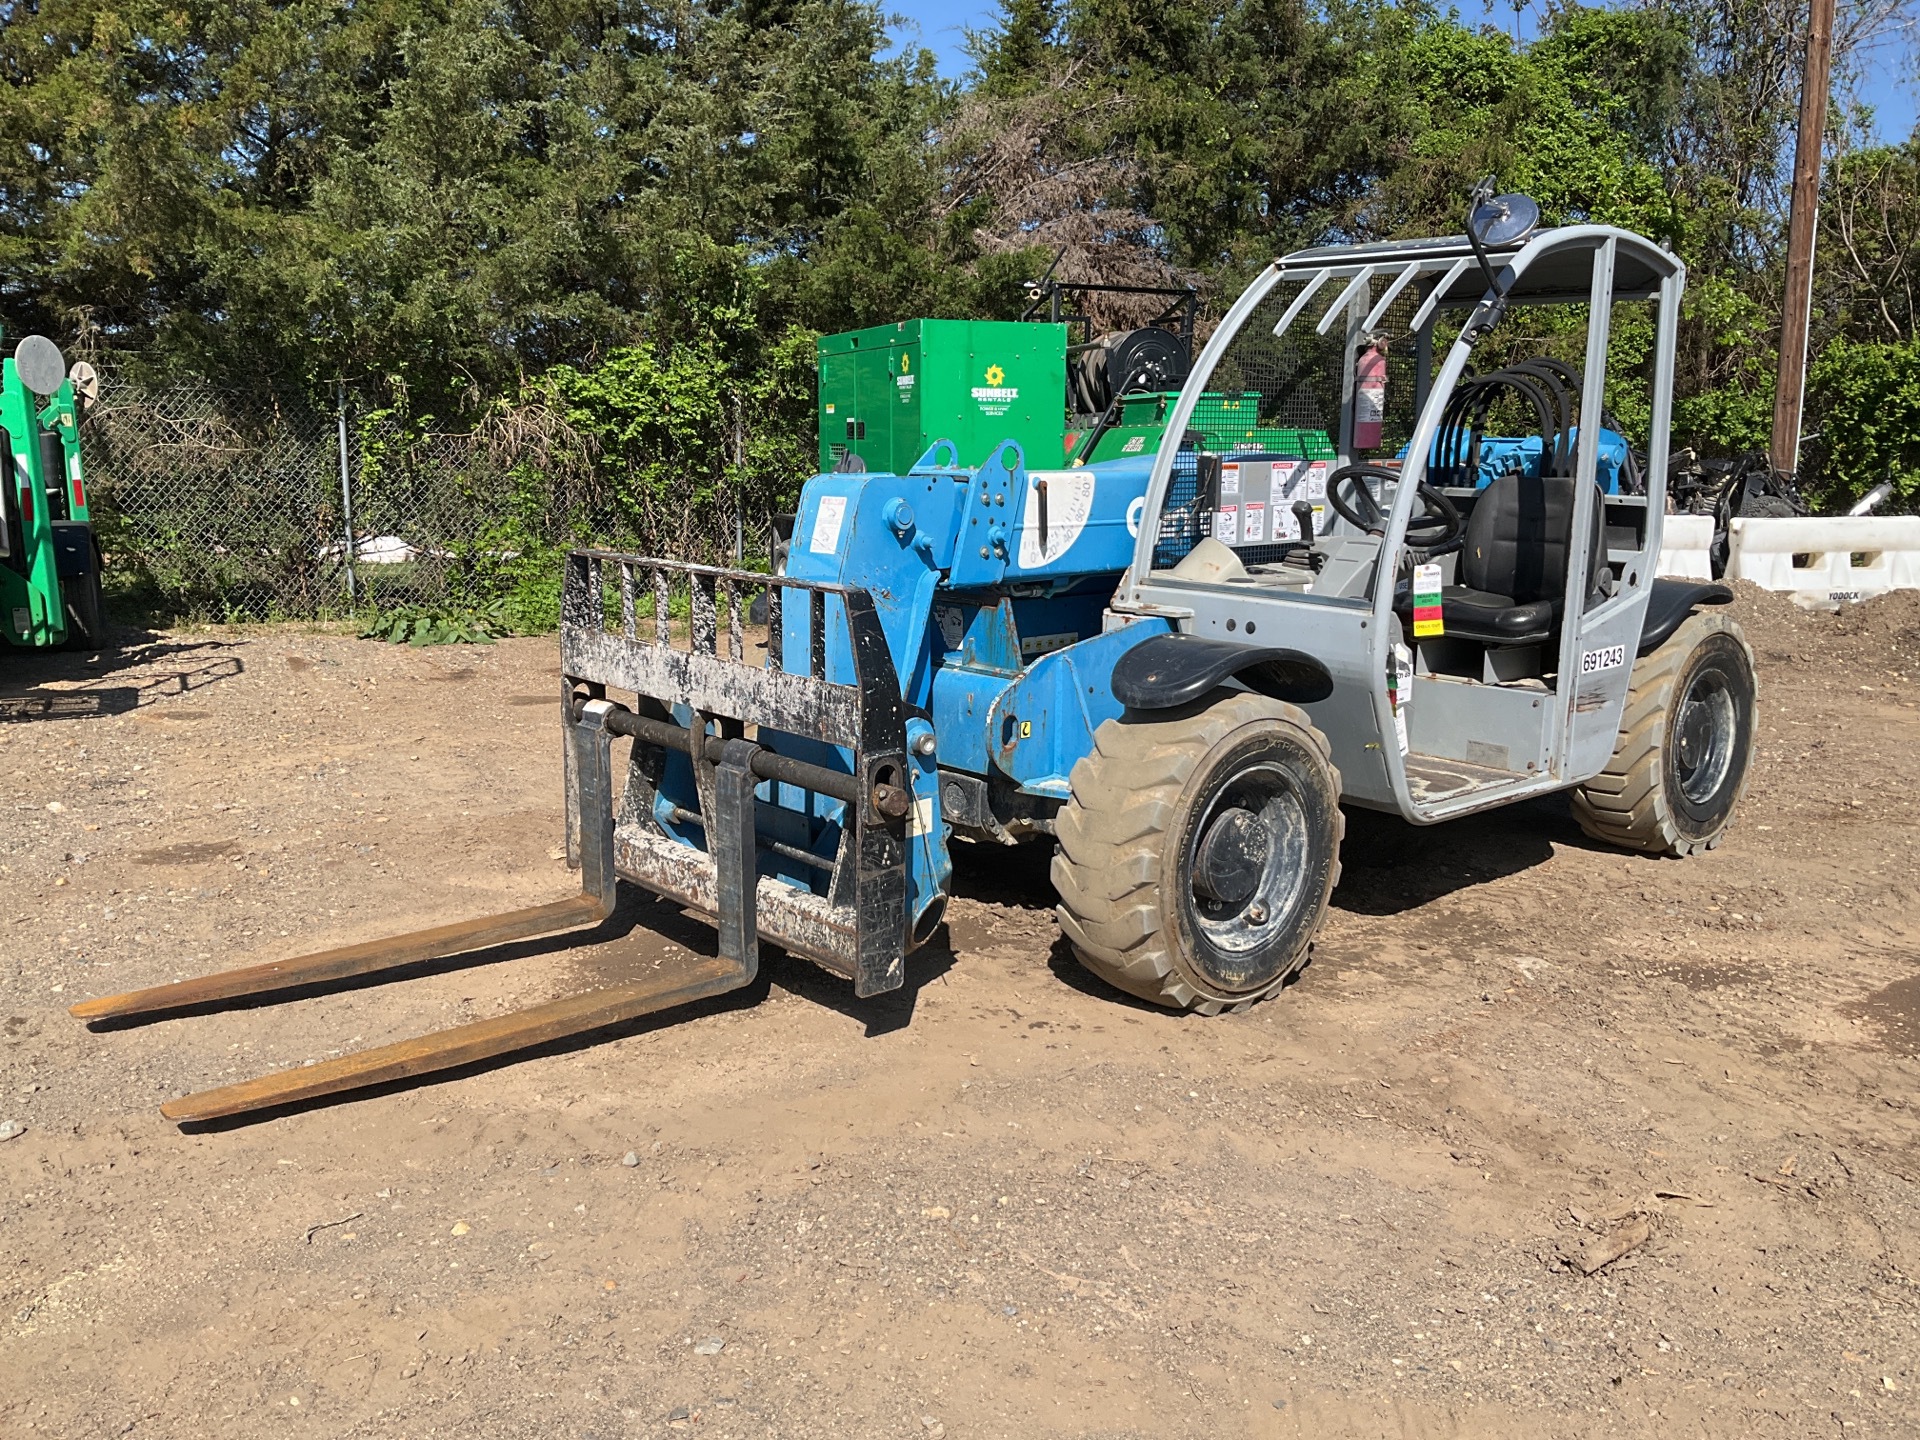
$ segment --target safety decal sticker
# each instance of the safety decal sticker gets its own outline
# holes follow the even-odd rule
[[[1411,696],[1411,683],[1413,674],[1412,653],[1404,644],[1395,643],[1388,673],[1388,696],[1392,713],[1398,750],[1403,756],[1409,751],[1408,725],[1408,707]]]
[[[915,799],[907,817],[906,831],[910,838],[930,834],[934,827],[933,813],[935,802],[933,796],[923,796]]]
[[[1582,653],[1578,674],[1585,676],[1624,666],[1626,662],[1626,649],[1624,645],[1616,645]]]
[[[1414,633],[1416,638],[1438,637],[1444,635],[1444,624],[1442,606],[1442,567],[1435,562],[1415,566],[1413,583]]]
[[[1051,563],[1066,553],[1079,537],[1091,513],[1095,488],[1094,472],[1084,470],[1030,471],[1020,536],[1019,565],[1032,570]],[[1042,484],[1045,488],[1045,524],[1041,524]]]
[[[1304,459],[1283,458],[1272,461],[1270,483],[1273,510],[1272,537],[1275,542],[1301,540],[1299,522],[1292,512],[1293,503],[1304,496],[1304,487],[1309,481],[1310,463]]]
[[[1215,512],[1214,523],[1214,538],[1224,544],[1233,545],[1238,543],[1238,506],[1222,506]]]
[[[832,554],[837,553],[848,500],[844,495],[828,495],[821,497],[808,549],[813,553]]]
[[[1244,508],[1242,534],[1242,542],[1249,544],[1261,542],[1265,537],[1265,521],[1266,507],[1264,503],[1250,502]]]

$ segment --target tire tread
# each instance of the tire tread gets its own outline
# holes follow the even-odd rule
[[[1212,748],[1245,724],[1276,720],[1289,724],[1319,753],[1337,799],[1340,783],[1328,740],[1298,707],[1247,692],[1218,691],[1191,706],[1145,718],[1134,714],[1099,726],[1091,752],[1076,763],[1069,777],[1072,797],[1056,818],[1057,849],[1051,867],[1060,924],[1082,964],[1116,988],[1153,1003],[1210,1014],[1241,1011],[1280,988],[1308,962],[1311,940],[1278,977],[1254,995],[1203,995],[1176,965],[1163,929],[1158,893],[1162,841],[1176,819],[1186,784]],[[1339,844],[1344,837],[1345,816],[1335,804],[1335,854],[1327,887],[1329,894],[1340,878]]]
[[[1691,615],[1660,647],[1635,663],[1616,745],[1605,769],[1571,791],[1574,818],[1589,837],[1620,848],[1676,858],[1716,847],[1724,834],[1725,824],[1708,836],[1692,837],[1681,832],[1668,803],[1663,778],[1663,747],[1675,684],[1691,651],[1713,634],[1729,634],[1743,649],[1750,673],[1754,670],[1753,654],[1737,622],[1726,615],[1708,612]],[[1728,811],[1729,822],[1750,779],[1753,732],[1749,726],[1749,754],[1743,758],[1739,788]]]

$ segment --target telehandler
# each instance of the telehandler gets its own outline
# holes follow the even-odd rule
[[[907,955],[939,931],[956,844],[1052,843],[1059,923],[1083,964],[1122,990],[1166,1006],[1217,1014],[1275,995],[1304,964],[1339,874],[1344,804],[1431,824],[1563,789],[1588,835],[1642,853],[1680,857],[1721,842],[1749,774],[1755,730],[1755,666],[1720,585],[1657,580],[1682,263],[1646,238],[1597,223],[1538,230],[1533,203],[1480,188],[1466,236],[1306,249],[1273,262],[1231,307],[1166,401],[1156,443],[1103,460],[1006,438],[971,456],[943,438],[895,472],[848,459],[805,482],[781,576],[588,549],[566,560],[560,645],[568,843],[584,882],[578,898],[75,1006],[91,1022],[125,1022],[378,971],[599,921],[623,879],[715,921],[717,952],[661,979],[607,989],[170,1102],[166,1116],[201,1122],[444,1069],[747,985],[765,941],[846,977],[863,998],[902,986]],[[991,333],[957,348],[969,421],[1000,419],[1025,399]],[[1609,375],[1610,337],[1631,324],[1649,359],[1631,374]],[[886,344],[868,406],[903,406],[900,360]],[[768,621],[763,650],[743,613],[764,592]],[[610,743],[632,738],[623,786],[615,787]],[[1205,421],[1231,402],[1239,429]],[[1559,354],[1524,353],[1542,335]]]

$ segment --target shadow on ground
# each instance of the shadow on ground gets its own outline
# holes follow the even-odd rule
[[[1347,831],[1342,849],[1343,875],[1331,901],[1334,909],[1363,916],[1395,916],[1496,880],[1532,869],[1550,860],[1556,845],[1579,844],[1583,840],[1563,795],[1553,795],[1435,826],[1414,826],[1395,816],[1348,808]]]
[[[147,632],[116,631],[115,645],[97,652],[15,651],[0,659],[0,723],[85,719],[123,714],[166,697],[189,694],[245,672],[236,642],[213,639],[195,641],[169,640]]]
[[[1541,864],[1579,834],[1563,799],[1551,798],[1436,827],[1417,827],[1371,812],[1350,812],[1335,907],[1359,915],[1395,915]],[[739,990],[441,1071],[191,1128],[220,1129],[422,1085],[438,1085],[542,1055],[557,1055],[762,1002],[773,985],[862,1022],[870,1039],[911,1025],[920,992],[952,968],[966,951],[1001,942],[990,917],[965,904],[926,944],[907,958],[907,982],[897,991],[860,999],[846,979],[764,943],[757,977]],[[701,918],[625,884],[613,916],[592,929],[505,945],[386,972],[205,1006],[189,1013],[271,1004],[564,951],[586,990],[625,983],[641,971],[715,953],[716,931]],[[1048,926],[1055,897],[1049,873],[1053,846],[1043,842],[1007,848],[962,844],[954,846],[953,897],[978,906],[1029,911],[1035,926]],[[1116,990],[1081,966],[1064,936],[1055,938],[1045,960],[1059,981],[1081,992],[1143,1011],[1165,1014],[1165,1009]]]

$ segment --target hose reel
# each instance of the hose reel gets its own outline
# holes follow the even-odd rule
[[[1077,348],[1068,365],[1073,411],[1083,415],[1102,415],[1117,397],[1132,391],[1160,391],[1177,389],[1187,376],[1191,363],[1190,345],[1180,336],[1159,326],[1147,326],[1131,330],[1106,333]]]

